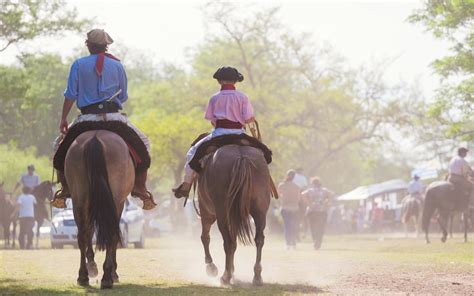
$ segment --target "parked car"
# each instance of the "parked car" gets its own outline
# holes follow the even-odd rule
[[[144,248],[145,241],[144,228],[144,213],[141,207],[140,208],[132,198],[128,197],[125,203],[124,209],[120,221],[120,227],[122,234],[122,247],[127,247],[130,242],[134,244],[135,248]],[[77,248],[77,227],[74,218],[72,207],[71,206],[66,209],[60,211],[53,217],[50,234],[51,246],[54,249],[62,249],[66,245],[71,245]]]

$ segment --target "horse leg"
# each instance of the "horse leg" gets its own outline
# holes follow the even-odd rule
[[[468,218],[469,220],[468,215],[468,213],[466,212],[465,211],[462,215],[464,222],[463,220],[464,224],[464,242],[467,243],[468,241],[468,226],[469,228],[468,222],[469,224]]]
[[[16,228],[17,224],[16,220],[11,222],[13,223],[12,235],[12,248],[15,248],[16,246]]]
[[[98,276],[98,270],[97,265],[94,258],[95,258],[92,241],[92,236],[93,235],[89,234],[88,241],[87,251],[86,253],[87,263],[86,265],[89,277],[90,277],[94,278]]]
[[[420,224],[419,226],[420,222],[419,215],[418,215],[414,217],[415,229],[416,233],[416,237],[418,240],[419,236],[419,228]]]
[[[213,262],[213,260],[211,256],[209,248],[210,242],[210,230],[213,223],[215,222],[216,218],[212,216],[203,214],[202,212],[201,220],[202,228],[201,240],[204,248],[205,255],[206,271],[209,276],[216,277],[218,273],[218,271],[217,267]]]
[[[117,248],[116,246],[113,250],[112,254],[113,258],[113,265],[112,278],[114,283],[119,283],[119,276],[117,272],[117,265],[116,254]]]
[[[453,238],[453,230],[454,218],[454,214],[451,214],[449,217],[449,234],[450,238]]]
[[[101,282],[101,289],[111,289],[113,286],[113,273],[115,265],[114,263],[114,259],[118,242],[118,239],[113,239],[115,240],[111,245],[107,247],[106,252],[106,257],[103,266],[103,276]]]
[[[442,231],[443,235],[441,239],[442,243],[446,242],[448,234],[447,227],[447,223],[449,218],[449,214],[446,212],[442,212],[440,211],[438,219],[437,219]]]
[[[236,241],[236,237],[232,237],[224,221],[225,218],[222,218],[222,220],[218,219],[218,225],[223,238],[224,244],[224,248],[226,255],[226,260],[225,269],[224,273],[221,278],[221,283],[224,285],[229,285],[233,277],[234,269],[234,256],[236,249],[237,244]]]
[[[256,233],[255,238],[256,250],[257,248],[256,261],[254,267],[254,273],[253,284],[259,286],[263,284],[262,276],[261,275],[262,271],[261,260],[262,254],[262,250],[264,243],[265,238],[264,234],[264,230],[266,225],[266,216],[264,212],[260,212],[252,215],[255,223]]]
[[[84,232],[78,224],[78,233],[77,237],[81,255],[80,262],[79,277],[78,275],[77,283],[81,286],[89,286],[89,282],[88,271],[86,263],[86,253],[88,245],[87,233]]]
[[[405,238],[408,238],[408,221],[404,222],[406,223],[402,223],[404,224]]]
[[[39,243],[40,233],[40,229],[43,223],[42,219],[39,219],[35,221],[37,222],[36,237],[35,248],[38,249],[39,249]]]

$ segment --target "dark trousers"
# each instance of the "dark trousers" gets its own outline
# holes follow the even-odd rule
[[[323,237],[327,218],[327,213],[323,211],[312,211],[307,214],[308,219],[315,248],[318,249],[321,247]]]
[[[19,236],[18,240],[19,240],[20,249],[25,249],[25,238],[27,238],[27,241],[26,248],[31,248],[33,239],[33,231],[32,229],[34,225],[34,218],[32,217],[20,217],[19,220],[20,227]]]
[[[296,246],[297,235],[298,219],[297,215],[298,211],[291,211],[283,209],[281,212],[284,221],[285,235],[286,242],[287,246]]]

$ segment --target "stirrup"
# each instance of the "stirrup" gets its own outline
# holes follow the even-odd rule
[[[61,209],[67,208],[66,201],[67,195],[61,187],[55,194],[53,199],[50,203],[53,207]]]
[[[143,207],[141,207],[145,210],[150,210],[156,207],[157,205],[154,200],[151,192],[147,190],[146,193],[146,195],[141,194],[143,193],[136,192],[132,192],[131,195],[135,197],[137,197],[141,199],[143,203]]]

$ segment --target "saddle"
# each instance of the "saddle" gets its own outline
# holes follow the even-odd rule
[[[272,151],[264,144],[257,139],[246,134],[240,134],[238,135],[232,134],[230,135],[224,135],[215,137],[199,146],[194,156],[191,160],[189,164],[192,169],[198,173],[202,170],[201,161],[204,157],[214,152],[220,148],[227,145],[231,145],[248,146],[253,147],[259,149],[263,152],[267,164],[270,164],[272,161]],[[192,146],[194,145],[201,139],[208,135],[207,133],[201,135],[193,142]]]
[[[64,164],[67,152],[69,148],[78,136],[85,132],[95,130],[106,130],[114,133],[120,136],[127,144],[129,148],[130,154],[135,164],[136,170],[145,170],[149,168],[151,163],[151,159],[144,143],[134,130],[125,123],[120,121],[84,121],[76,124],[70,127],[67,133],[60,143],[58,148],[54,155],[53,162],[54,168],[61,171],[64,171]]]

